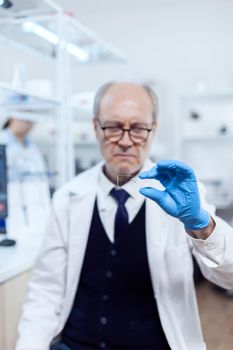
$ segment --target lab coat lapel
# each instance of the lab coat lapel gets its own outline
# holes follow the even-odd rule
[[[93,211],[96,195],[96,191],[92,191],[81,197],[81,198],[77,195],[71,196],[70,201],[70,217],[69,240],[68,255],[67,286],[67,305],[66,312],[68,316],[72,306],[80,276],[89,234]]]
[[[148,198],[146,201],[146,233],[147,245],[148,259],[153,288],[156,297],[158,297],[159,291],[159,287],[160,277],[163,272],[163,257],[166,244],[168,229],[166,224],[167,216],[159,206]]]

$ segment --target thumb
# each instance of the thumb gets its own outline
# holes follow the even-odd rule
[[[151,187],[144,187],[139,190],[139,191],[141,194],[151,199],[157,203],[158,205],[162,206],[165,201],[165,197],[166,197],[165,191],[161,191]]]

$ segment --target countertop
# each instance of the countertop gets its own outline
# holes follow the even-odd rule
[[[32,268],[39,253],[42,242],[44,236],[40,234],[41,235],[28,234],[28,235],[17,237],[17,242],[15,246],[8,247],[4,247],[0,246],[0,284],[28,270]]]

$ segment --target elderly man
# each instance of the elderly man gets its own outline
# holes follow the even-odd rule
[[[214,215],[212,207],[207,204],[198,188],[193,170],[181,162],[163,160],[154,165],[148,159],[151,145],[157,126],[157,99],[150,87],[129,83],[109,83],[101,87],[97,94],[94,107],[94,127],[104,161],[79,175],[56,192],[53,201],[53,211],[43,248],[29,286],[28,295],[20,323],[17,350],[92,350],[97,349],[120,350],[126,349],[137,350],[206,350],[201,330],[193,281],[192,253],[194,253],[205,277],[226,288],[233,288],[233,232],[231,227]],[[141,172],[141,180],[130,181]]]

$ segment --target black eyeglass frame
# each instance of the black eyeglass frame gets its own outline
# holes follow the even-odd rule
[[[128,132],[129,137],[132,142],[136,144],[142,144],[146,142],[148,138],[150,133],[153,129],[153,125],[155,125],[155,122],[152,123],[151,128],[141,127],[123,128],[119,126],[102,126],[98,120],[98,122],[100,129],[103,131],[105,140],[108,141],[115,143],[113,142],[119,142],[123,137],[125,132]],[[147,131],[147,133],[146,137],[140,140],[137,139],[137,135],[136,138],[131,133],[131,131],[135,129],[138,129]],[[116,129],[117,127],[120,131],[121,129],[121,135],[119,135],[119,137],[114,136],[109,138],[108,135],[106,138],[106,134],[105,130],[108,129]]]

